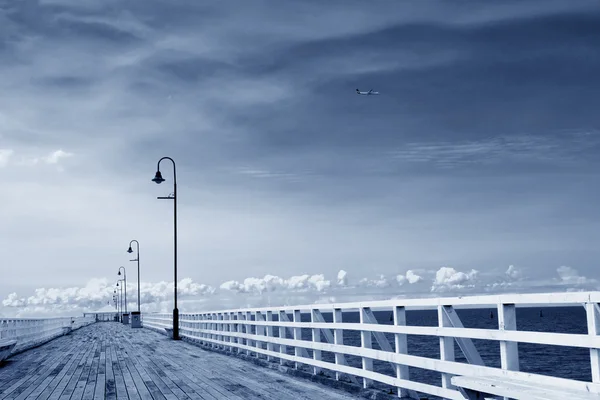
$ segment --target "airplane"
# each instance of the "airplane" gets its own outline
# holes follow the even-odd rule
[[[379,92],[373,91],[372,89],[368,91],[361,91],[358,89],[356,89],[356,93],[360,95],[379,95]]]

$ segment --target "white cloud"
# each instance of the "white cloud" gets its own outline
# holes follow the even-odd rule
[[[66,152],[61,149],[60,149],[53,152],[47,156],[42,159],[48,164],[57,164],[61,159],[71,157],[73,156],[73,153]]]
[[[419,282],[423,280],[423,278],[411,270],[408,270],[406,273],[406,278],[410,284],[414,284]]]
[[[364,278],[359,281],[359,286],[366,287],[386,288],[391,286],[391,284],[387,278],[382,274],[381,274],[376,278],[374,279]]]
[[[310,275],[306,274],[305,275],[295,276],[285,279],[271,275],[267,275],[263,278],[255,278],[253,277],[247,278],[242,282],[231,280],[220,285],[220,289],[237,292],[246,293],[259,293],[279,291],[307,291],[314,290],[319,292],[323,291],[331,286],[331,282],[325,279],[323,274]]]
[[[337,285],[342,286],[346,286],[348,285],[348,281],[347,272],[344,270],[340,270],[337,275]]]
[[[406,274],[400,274],[396,276],[396,280],[398,284],[398,285],[402,286],[403,284],[407,282],[410,284],[415,284],[419,282],[423,281],[423,277],[419,275],[412,270],[407,270]]]
[[[432,286],[431,291],[436,291],[450,289],[461,289],[467,287],[473,287],[479,271],[473,269],[469,272],[458,271],[450,267],[441,267],[437,272]]]
[[[19,297],[16,292],[9,294],[2,302],[3,306],[9,308],[21,308],[20,314],[43,313],[61,313],[71,311],[81,312],[90,311],[95,311],[107,305],[113,305],[112,300],[115,289],[120,293],[122,288],[117,288],[114,283],[110,282],[105,278],[99,279],[95,278],[88,281],[84,287],[42,288],[35,289],[34,294],[28,297]],[[144,309],[149,310],[156,305],[171,302],[174,286],[172,282],[161,282],[153,283],[142,282],[140,289],[140,302],[144,305]],[[178,282],[178,296],[184,298],[212,295],[216,290],[211,286],[194,282],[189,278],[184,278]],[[133,283],[127,283],[127,297],[128,309],[135,309],[137,305],[137,285]]]
[[[582,285],[595,283],[597,281],[594,279],[587,278],[584,276],[580,276],[578,271],[574,268],[567,266],[559,266],[556,271],[559,276],[561,283],[572,285]]]
[[[23,299],[19,299],[17,293],[13,292],[8,295],[7,298],[2,301],[3,306],[8,307],[20,307],[25,306],[27,300]]]
[[[396,280],[399,286],[405,285],[404,284],[407,280],[407,279],[404,275],[400,274],[399,273],[396,277]]]
[[[41,163],[52,165],[58,165],[62,159],[68,158],[74,156],[73,153],[64,151],[60,149],[50,152],[43,156],[37,155],[34,154],[40,152],[36,150],[28,150],[24,147],[18,152],[19,158],[11,165],[22,166],[35,166]],[[8,165],[9,161],[11,161],[17,153],[12,149],[6,150],[0,149],[0,167],[4,167]]]
[[[509,278],[514,279],[518,279],[522,277],[522,271],[518,269],[513,265],[510,265],[506,271],[505,273]]]
[[[0,167],[4,167],[7,166],[14,152],[14,150],[10,149],[0,149]]]

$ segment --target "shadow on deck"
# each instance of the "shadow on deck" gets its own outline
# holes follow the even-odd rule
[[[0,399],[74,400],[79,399],[235,399],[336,399],[359,398],[345,392],[279,373],[236,358],[204,350],[183,341],[173,341],[155,332],[145,329],[134,330],[117,323],[97,323],[78,330],[69,335],[58,338],[42,346],[14,356],[0,365]]]

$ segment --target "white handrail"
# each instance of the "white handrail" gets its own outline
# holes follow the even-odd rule
[[[57,337],[62,336],[72,331],[95,322],[95,319],[88,317],[61,317],[57,318],[36,319],[34,318],[6,318],[0,319],[0,340],[4,339],[9,340],[16,340],[17,343],[11,354],[18,353],[45,343]]]
[[[600,394],[600,292],[578,292],[571,293],[520,294],[447,298],[403,299],[354,303],[273,307],[180,314],[180,336],[211,347],[233,352],[265,356],[270,360],[291,361],[297,366],[302,364],[312,366],[313,375],[322,369],[336,372],[336,380],[344,374],[361,379],[364,387],[370,387],[373,381],[397,387],[401,395],[417,398],[416,391],[449,399],[464,399],[463,395],[449,382],[452,375],[489,376],[522,379],[543,385],[556,385],[568,389]],[[519,371],[518,343],[589,348],[592,374],[590,382]],[[547,307],[582,304],[587,314],[588,334],[518,331],[516,323],[516,308],[528,305]],[[464,328],[454,308],[490,308],[490,304],[497,309],[498,329]],[[439,337],[440,358],[436,359],[408,354],[405,338],[409,335]],[[500,346],[501,368],[485,366],[471,339],[494,341]],[[406,326],[406,309],[414,309],[437,309],[439,326]],[[410,380],[406,366],[435,371],[442,375],[441,387]],[[144,326],[165,333],[164,328],[172,328],[172,316],[168,314],[144,314]],[[343,330],[361,332],[361,346],[351,346],[344,343]],[[396,372],[395,377],[374,371],[372,360],[390,363]],[[391,311],[394,318],[393,324],[380,324],[374,317],[373,310]],[[454,340],[458,343],[465,356],[472,364],[455,361]],[[342,322],[342,313],[360,311],[360,322]],[[344,356],[361,357],[362,368],[347,365]],[[334,353],[335,361],[329,362],[321,360],[321,352]],[[312,331],[311,340],[301,340],[302,328]],[[334,313],[334,322],[326,322],[320,312]],[[301,314],[310,314],[310,321],[301,322]],[[287,352],[287,348],[295,348],[293,355]],[[379,345],[379,349],[373,348],[375,340]],[[389,336],[396,338],[393,342],[388,341]],[[309,357],[309,350],[314,354]]]

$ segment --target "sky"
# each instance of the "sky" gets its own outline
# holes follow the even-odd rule
[[[369,299],[473,292],[598,290],[600,146],[600,6],[594,1],[419,2],[336,0],[226,2],[162,1],[26,0],[0,3],[0,316],[60,315],[102,308],[111,302],[119,266],[127,268],[129,290],[137,286],[136,265],[125,251],[133,238],[140,242],[142,306],[155,311],[172,309],[173,259],[173,202],[155,199],[173,192],[173,168],[167,161],[160,164],[165,182],[159,186],[152,182],[158,159],[168,155],[176,161],[178,189],[178,269],[183,311],[262,304]],[[355,89],[380,91],[380,96],[356,96]]]

